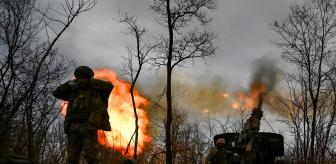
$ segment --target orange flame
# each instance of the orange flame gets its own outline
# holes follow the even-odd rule
[[[98,140],[100,144],[108,148],[122,152],[122,154],[125,154],[127,146],[135,130],[135,121],[131,98],[130,93],[130,89],[131,85],[125,81],[118,79],[117,74],[109,69],[96,69],[94,78],[108,81],[113,82],[114,88],[109,97],[108,102],[108,107],[109,119],[112,131],[98,131]],[[137,113],[139,118],[139,122],[138,145],[137,152],[138,154],[142,152],[145,144],[150,142],[151,138],[148,133],[148,117],[145,109],[149,103],[149,101],[140,95],[138,91],[134,90],[134,96],[137,109]],[[131,144],[129,148],[127,156],[131,156],[134,150],[134,144]],[[65,114],[64,109],[66,109],[67,103],[63,101],[61,108],[63,114]]]
[[[231,108],[234,109],[246,110],[250,110],[257,105],[258,101],[259,94],[262,93],[266,93],[268,90],[267,86],[265,84],[261,83],[255,83],[251,84],[249,92],[239,92],[235,93],[235,96],[229,96],[229,94],[227,93],[222,93],[223,97],[225,98],[232,97],[230,98],[231,102]]]
[[[245,104],[248,109],[251,109],[256,106],[258,102],[259,94],[264,93],[265,93],[269,90],[268,89],[267,85],[259,82],[255,82],[257,83],[252,83],[250,89],[249,95],[247,101],[246,99],[246,104]]]
[[[241,105],[239,102],[235,101],[233,103],[232,101],[231,107],[234,109],[238,109],[242,106]]]
[[[229,94],[227,93],[223,93],[221,94],[223,98],[227,99],[229,96]]]

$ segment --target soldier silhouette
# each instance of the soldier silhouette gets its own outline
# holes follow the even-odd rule
[[[67,149],[67,163],[72,164],[79,163],[81,153],[83,149],[85,154],[84,156],[86,161],[90,164],[95,164],[99,162],[97,154],[99,148],[98,145],[98,141],[97,130],[111,131],[109,120],[109,117],[107,112],[108,100],[109,95],[113,88],[112,83],[96,79],[93,78],[94,74],[93,70],[87,66],[81,66],[76,68],[74,74],[76,78],[65,83],[56,88],[56,89],[52,94],[57,98],[68,102],[64,125],[65,131],[68,140]]]
[[[219,138],[215,140],[215,147],[211,148],[208,153],[205,159],[205,160],[204,164],[227,164],[228,162],[227,152],[226,148],[226,144],[227,144],[224,138]]]

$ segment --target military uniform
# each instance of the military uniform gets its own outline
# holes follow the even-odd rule
[[[98,141],[97,130],[111,131],[111,128],[109,122],[109,117],[107,112],[108,100],[109,95],[113,88],[112,83],[103,81],[101,80],[93,79],[93,71],[85,68],[84,70],[91,71],[89,75],[84,74],[84,76],[88,76],[87,83],[83,86],[78,85],[78,80],[72,80],[58,87],[53,93],[55,97],[69,102],[68,103],[65,119],[64,128],[68,138],[67,153],[67,163],[78,163],[80,158],[81,151],[85,151],[85,159],[90,164],[98,163],[98,159],[97,155],[98,149]],[[75,71],[76,78],[76,72],[79,67]]]
[[[217,150],[215,147],[212,147],[209,149],[204,161],[204,164],[211,164],[211,161],[212,157],[216,154]]]
[[[224,138],[220,138],[215,141],[215,143],[216,147],[214,147],[210,148],[210,149],[205,159],[205,160],[204,164],[227,164],[228,162],[227,156],[225,148],[225,140]]]

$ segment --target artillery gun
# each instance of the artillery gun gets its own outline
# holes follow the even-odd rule
[[[248,164],[273,164],[275,161],[275,157],[282,156],[284,155],[284,139],[281,134],[265,132],[259,132],[260,125],[260,121],[263,115],[263,113],[261,109],[264,98],[265,93],[261,93],[258,98],[258,102],[257,106],[253,108],[250,117],[246,121],[243,126],[241,133],[227,133],[219,134],[214,137],[215,144],[218,138],[224,138],[226,142],[226,146],[227,152],[231,152],[227,156],[227,160],[229,163]]]

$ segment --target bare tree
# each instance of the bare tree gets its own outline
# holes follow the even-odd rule
[[[216,52],[212,42],[215,37],[213,33],[206,30],[200,31],[197,30],[189,31],[185,28],[195,20],[204,25],[210,22],[206,14],[207,10],[213,10],[217,7],[216,0],[187,0],[183,1],[177,0],[152,0],[151,9],[159,16],[158,23],[163,27],[167,28],[168,36],[161,35],[158,40],[165,41],[159,49],[159,54],[152,58],[153,63],[152,64],[159,67],[163,66],[166,68],[167,76],[166,94],[167,108],[166,131],[165,133],[166,137],[165,141],[166,147],[166,163],[170,164],[173,162],[172,141],[172,108],[172,89],[171,81],[173,69],[176,67],[181,67],[185,64],[198,58],[205,59],[205,57],[213,55]]]
[[[57,119],[57,120],[53,122],[53,123],[49,129],[51,132],[46,134],[41,151],[41,160],[40,158],[41,163],[55,163],[53,164],[60,163],[65,163],[66,161],[65,150],[66,152],[66,139],[64,136],[63,122],[65,122],[61,119]]]
[[[321,163],[325,162],[326,154],[330,147],[331,140],[335,133],[335,112],[334,103],[335,99],[332,85],[335,80],[335,53],[334,44],[336,33],[336,0],[310,0],[304,2],[303,6],[293,5],[290,8],[288,17],[280,22],[275,21],[272,27],[274,31],[280,35],[280,38],[274,42],[277,46],[283,50],[283,59],[285,60],[296,68],[295,72],[285,73],[285,77],[290,91],[288,98],[281,97],[279,100],[289,111],[290,117],[288,124],[291,130],[290,132],[294,134],[295,144],[293,148],[296,158],[307,163]]]
[[[55,45],[61,36],[80,13],[90,10],[95,4],[95,0],[64,0],[61,11],[49,7],[45,9],[39,8],[36,0],[0,0],[0,51],[1,55],[0,62],[0,129],[1,151],[13,150],[20,153],[26,152],[30,159],[37,161],[42,159],[44,154],[44,146],[49,128],[57,118],[57,110],[55,110],[56,101],[50,94],[54,88],[64,77],[68,72],[73,63],[65,60],[58,54]]]
[[[182,164],[187,163],[201,163],[205,155],[207,146],[208,145],[206,135],[202,129],[201,123],[197,121],[191,123],[188,119],[188,115],[183,111],[174,109],[173,115],[172,147],[175,153],[173,155],[173,162]],[[162,163],[166,160],[165,156],[165,129],[166,119],[159,119],[155,122],[157,133],[158,134],[154,136],[151,148],[145,152],[145,156],[143,160],[144,163]]]
[[[144,65],[144,64],[148,63],[149,59],[149,53],[158,45],[152,45],[149,43],[143,44],[143,35],[144,35],[146,31],[144,27],[139,26],[137,23],[137,18],[133,16],[129,16],[126,12],[120,19],[119,21],[122,23],[127,25],[127,30],[126,34],[131,35],[136,41],[136,48],[134,49],[128,47],[128,51],[129,53],[127,58],[124,58],[124,64],[122,70],[125,74],[129,75],[131,82],[130,95],[131,93],[132,104],[134,112],[135,122],[135,130],[131,138],[126,150],[126,155],[128,152],[128,150],[130,143],[134,136],[135,136],[134,143],[134,153],[133,157],[136,161],[137,157],[138,137],[138,130],[139,130],[137,110],[136,104],[134,96],[134,89]]]
[[[224,119],[219,120],[211,119],[200,121],[188,119],[188,114],[184,110],[176,108],[176,105],[174,105],[173,115],[172,130],[172,148],[175,153],[173,153],[173,163],[188,164],[201,164],[204,162],[207,153],[210,148],[214,146],[214,141],[213,139],[215,135],[227,132],[235,132],[234,130],[239,127],[233,127],[237,126],[233,120],[233,118],[229,116]],[[159,114],[154,115],[162,118],[152,119],[152,125],[156,132],[153,135],[153,140],[149,148],[146,149],[143,155],[143,158],[140,158],[139,162],[148,163],[163,163],[166,161],[165,154],[165,127],[166,122],[164,112],[165,112],[164,108],[160,106],[157,110],[160,110]]]

